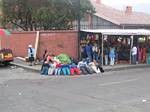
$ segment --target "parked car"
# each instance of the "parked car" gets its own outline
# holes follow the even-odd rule
[[[9,63],[13,61],[13,53],[11,49],[1,49],[0,52],[0,64],[8,65]]]

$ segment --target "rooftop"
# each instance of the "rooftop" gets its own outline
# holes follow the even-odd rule
[[[124,11],[118,10],[109,6],[107,6],[103,4],[100,2],[95,2],[95,0],[91,0],[92,3],[96,10],[96,11],[95,15],[109,21],[118,25],[126,24],[145,25],[150,25],[150,15],[145,13],[137,12],[132,11],[132,7],[131,6],[127,7],[126,11]]]

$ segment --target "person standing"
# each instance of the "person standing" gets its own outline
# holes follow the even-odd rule
[[[138,50],[138,54],[137,52],[138,56],[138,63],[141,63],[142,57],[142,48],[139,46],[137,50]]]
[[[131,62],[132,64],[136,64],[137,56],[137,47],[135,46],[134,45],[131,51],[132,59],[131,57]]]
[[[34,59],[35,61],[34,56],[34,49],[31,44],[30,46],[29,44],[28,49],[28,54],[29,64],[30,62],[29,66],[35,65],[34,64]]]
[[[105,60],[105,65],[108,65],[108,59],[109,51],[107,45],[104,50]]]
[[[88,43],[85,48],[86,52],[86,54],[90,60],[91,62],[92,60],[92,45],[89,43]]]
[[[81,48],[81,59],[79,60],[86,59],[87,56],[85,47],[83,46],[81,46],[80,50]]]
[[[102,56],[103,58],[102,53],[102,49],[103,48],[99,47],[98,54],[100,64],[102,64]]]
[[[145,63],[146,63],[146,46],[144,44],[144,47],[142,49],[143,52],[141,53],[143,53],[142,58],[142,62]]]
[[[112,67],[115,63],[115,49],[116,48],[112,47],[110,49],[109,55],[110,61],[110,65],[112,65]]]
[[[93,47],[92,48],[93,56],[93,60],[96,60],[98,63],[98,47],[96,43],[95,43]]]
[[[150,44],[148,47],[147,45],[146,54],[146,64],[150,64]]]

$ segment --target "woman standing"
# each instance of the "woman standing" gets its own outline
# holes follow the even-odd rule
[[[142,49],[143,53],[142,62],[145,63],[146,63],[146,48],[144,44],[143,51]]]
[[[115,63],[115,48],[114,47],[110,47],[109,57],[110,59],[110,65],[112,65],[112,67]]]
[[[109,51],[107,45],[104,50],[105,60],[105,65],[108,65],[108,61]]]

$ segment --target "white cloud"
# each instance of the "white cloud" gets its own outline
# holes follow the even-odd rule
[[[133,5],[146,3],[150,3],[150,0],[102,0],[102,3],[106,4],[115,5]]]

